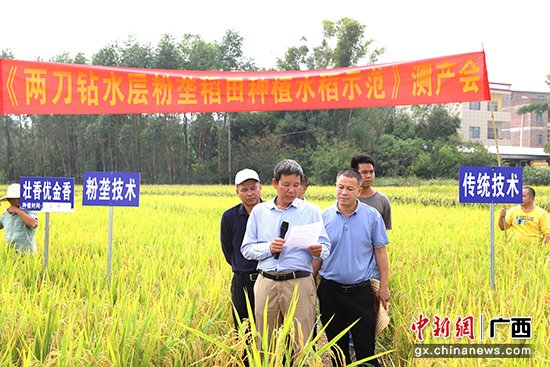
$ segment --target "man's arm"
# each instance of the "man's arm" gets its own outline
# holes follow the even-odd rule
[[[507,211],[506,207],[503,207],[500,211],[498,223],[500,229],[503,231],[509,228],[510,227],[506,222],[506,211]]]
[[[312,263],[313,275],[314,279],[315,279],[322,265],[322,261],[321,261],[314,259]]]
[[[376,294],[382,303],[385,309],[387,309],[387,302],[391,296],[389,290],[389,265],[387,253],[385,246],[381,247],[374,248],[375,257],[378,268],[380,275],[380,287]]]
[[[257,214],[256,210],[252,210],[248,220],[246,230],[241,247],[241,252],[246,259],[251,260],[263,260],[271,256],[273,256],[271,247],[273,242],[260,242],[258,233],[259,229]],[[282,245],[275,240],[277,246],[281,245],[280,251],[282,251]],[[277,250],[279,250],[278,246]]]
[[[544,212],[540,219],[540,232],[543,238],[542,241],[543,244],[546,245],[549,243],[550,239],[550,219],[549,215],[545,210]]]
[[[329,238],[324,224],[325,220],[322,215],[321,211],[317,205],[318,212],[317,216],[316,221],[321,221],[322,225],[321,232],[316,245],[312,246],[308,249],[316,261],[322,261],[326,260],[330,253],[331,247],[331,243]]]
[[[220,238],[222,250],[224,254],[226,260],[229,265],[233,265],[231,263],[233,251],[233,243],[232,245],[233,234],[230,226],[228,222],[228,219],[225,213],[222,216],[220,230]]]
[[[12,205],[7,209],[8,213],[13,214],[17,214],[23,221],[26,225],[32,228],[37,228],[38,224],[38,219],[35,218],[29,215],[23,211],[18,207]]]
[[[386,204],[384,210],[382,214],[383,219],[385,224],[386,230],[392,230],[391,205],[391,203],[387,197],[386,195]]]

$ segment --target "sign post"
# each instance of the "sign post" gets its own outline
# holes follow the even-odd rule
[[[112,248],[113,226],[113,222],[114,210],[113,206],[110,206],[109,214],[109,233],[108,242],[109,240],[108,247],[108,265],[107,272],[108,284],[110,287],[111,280],[112,258]]]
[[[46,213],[44,259],[44,271],[47,272],[49,261],[49,236],[50,212],[74,213],[74,178],[24,177],[20,177],[20,206],[22,210],[34,210]]]
[[[48,268],[49,262],[49,221],[50,217],[49,216],[50,212],[47,212],[45,218],[45,232],[44,253],[44,270],[46,274]]]
[[[114,206],[126,206],[139,207],[140,173],[120,172],[84,172],[83,184],[84,188],[82,206],[110,206],[109,227],[108,260],[107,271],[108,287],[110,287],[111,279],[112,257],[113,219]]]
[[[491,231],[491,289],[495,291],[495,204],[491,202],[491,221],[490,225]]]
[[[509,203],[522,203],[522,190],[523,184],[522,167],[459,167],[459,203],[490,203],[490,225],[491,267],[491,289],[494,290],[495,286],[494,227],[494,203],[500,203],[504,204]]]

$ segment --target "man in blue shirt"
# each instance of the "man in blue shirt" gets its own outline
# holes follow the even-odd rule
[[[376,295],[386,309],[390,294],[388,284],[389,265],[385,246],[390,244],[383,219],[375,209],[358,201],[362,180],[361,174],[356,169],[348,168],[341,171],[337,177],[336,190],[337,202],[321,212],[328,235],[331,240],[331,255],[323,262],[320,270],[321,282],[317,291],[320,304],[321,321],[327,326],[326,331],[327,337],[330,341],[351,324],[359,319],[358,323],[350,330],[354,341],[357,361],[374,355],[374,345],[376,318],[374,307],[374,297],[369,280],[375,266],[378,265],[380,276],[380,287]],[[352,363],[349,352],[349,334],[346,333],[337,343],[344,355],[346,364]],[[338,350],[334,349],[336,357],[333,361],[333,366],[343,366]],[[378,367],[377,359],[367,362]],[[313,268],[318,269],[321,264],[317,262]]]
[[[277,195],[274,199],[257,205],[251,212],[241,250],[245,258],[258,261],[259,276],[254,288],[255,300],[255,316],[259,333],[263,334],[263,320],[266,316],[268,337],[271,338],[273,329],[281,325],[291,305],[292,295],[297,285],[299,294],[294,317],[301,325],[304,341],[308,339],[315,322],[316,287],[312,272],[312,263],[314,259],[321,261],[327,259],[330,249],[330,243],[323,226],[316,243],[307,247],[284,246],[286,241],[281,233],[281,223],[288,222],[288,233],[293,227],[322,222],[320,207],[297,198],[303,175],[302,167],[296,162],[288,159],[278,163],[274,170],[273,186],[277,191]],[[267,314],[263,315],[268,298]]]
[[[238,172],[235,177],[236,193],[242,202],[224,212],[222,216],[220,236],[222,249],[227,262],[232,266],[233,276],[231,286],[231,297],[236,313],[233,313],[235,328],[238,328],[238,319],[242,322],[245,318],[249,318],[247,307],[245,294],[247,294],[249,299],[252,310],[254,310],[254,297],[253,288],[258,274],[257,269],[257,261],[245,259],[240,250],[246,229],[246,225],[251,211],[253,207],[261,202],[261,187],[259,175],[253,170],[249,169],[245,169]]]

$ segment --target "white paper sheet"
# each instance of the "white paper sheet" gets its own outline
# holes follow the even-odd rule
[[[299,226],[292,226],[285,243],[285,248],[286,246],[293,247],[301,247],[306,248],[310,246],[318,244],[318,239],[322,229],[323,223],[320,221],[315,223]]]

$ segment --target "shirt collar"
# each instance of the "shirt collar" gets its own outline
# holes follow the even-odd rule
[[[299,208],[303,205],[304,205],[302,200],[297,198],[296,197],[293,201],[287,208],[286,208],[282,210],[286,210],[291,207]],[[267,202],[268,207],[273,210],[274,209],[280,210],[276,204],[275,201],[278,195],[271,200]]]
[[[247,213],[246,208],[245,208],[243,203],[241,202],[238,208],[238,214],[241,215],[249,215],[249,213]],[[260,197],[260,203],[264,202]]]
[[[362,204],[357,198],[356,201],[357,205],[355,210],[347,217],[349,217],[353,215],[356,215],[358,211],[359,211]],[[338,208],[338,201],[336,201],[334,205],[336,212],[341,214],[344,215]]]

